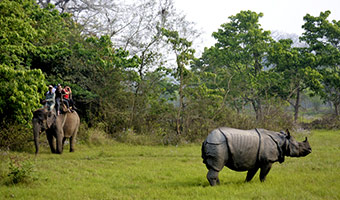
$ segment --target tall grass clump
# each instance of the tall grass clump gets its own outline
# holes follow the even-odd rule
[[[96,124],[98,125],[90,128],[89,128],[86,123],[82,123],[80,126],[77,137],[78,142],[82,144],[93,145],[100,145],[107,144],[111,141],[110,140],[109,134],[106,133],[104,128],[103,125],[104,124]]]
[[[37,179],[34,175],[35,167],[33,160],[25,159],[17,156],[11,157],[10,157],[10,160],[8,166],[9,171],[7,175],[7,180],[4,182],[8,185],[12,184],[25,183],[29,183]]]

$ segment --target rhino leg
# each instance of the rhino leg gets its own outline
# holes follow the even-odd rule
[[[211,186],[215,186],[217,183],[219,186],[220,182],[220,181],[218,177],[219,172],[216,171],[212,169],[209,169],[208,173],[207,174],[207,178]]]
[[[251,181],[254,176],[258,170],[260,168],[256,167],[255,168],[248,170],[247,176],[245,181],[247,182]]]
[[[261,182],[265,181],[266,177],[270,170],[272,166],[272,163],[267,163],[269,164],[265,164],[261,167],[260,176],[260,180]]]

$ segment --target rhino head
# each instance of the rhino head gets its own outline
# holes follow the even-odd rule
[[[312,150],[307,138],[307,136],[303,142],[300,142],[296,141],[294,137],[290,135],[290,134],[287,128],[287,135],[286,137],[288,141],[287,154],[287,156],[294,157],[302,157],[306,156],[312,152]]]

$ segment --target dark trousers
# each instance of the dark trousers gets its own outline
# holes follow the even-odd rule
[[[55,107],[57,112],[60,111],[60,103],[61,99],[58,97],[57,99],[56,97],[56,102]]]
[[[67,106],[68,109],[70,106],[69,99],[63,99],[63,103]]]

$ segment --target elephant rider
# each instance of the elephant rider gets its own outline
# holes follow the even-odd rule
[[[54,109],[55,105],[55,93],[53,91],[53,86],[51,85],[49,85],[49,90],[46,94],[45,105],[46,108],[47,106],[48,111],[52,111]]]
[[[61,114],[60,113],[60,103],[62,99],[62,89],[63,91],[61,84],[57,84],[56,92],[55,92],[56,94],[55,99],[56,103],[56,107],[57,115]]]
[[[73,112],[74,106],[73,100],[72,97],[72,92],[70,87],[69,86],[65,86],[65,87],[62,91],[62,97],[63,101],[66,105],[68,109],[68,111],[69,111]],[[71,108],[73,109],[70,109]]]

